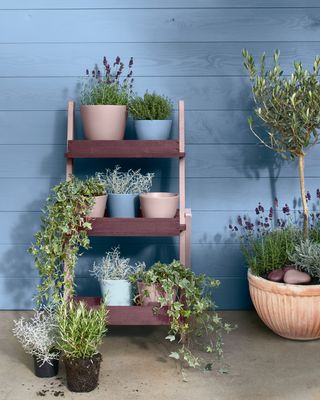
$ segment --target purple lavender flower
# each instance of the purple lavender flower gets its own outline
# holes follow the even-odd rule
[[[306,200],[309,201],[311,200],[311,195],[309,191],[307,191],[306,196]]]
[[[269,212],[269,219],[272,219],[273,217],[273,209],[274,208],[270,207]]]
[[[289,204],[285,204],[285,205],[282,209],[283,213],[287,215],[291,214],[290,213],[290,209],[288,205]]]
[[[243,225],[241,216],[238,216],[237,219],[238,224],[241,226]]]
[[[257,215],[259,215],[259,210],[257,206],[255,209],[256,216]]]
[[[317,188],[316,195],[319,200],[320,198],[320,190],[318,189]]]
[[[263,213],[264,212],[264,208],[261,204],[260,201],[258,207],[259,211]]]

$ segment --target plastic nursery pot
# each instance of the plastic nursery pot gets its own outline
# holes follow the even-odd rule
[[[172,125],[172,120],[136,120],[134,121],[137,139],[142,140],[165,140],[169,139]]]
[[[80,109],[83,126],[84,130],[85,138],[91,140],[122,140],[124,137],[127,118],[127,107],[124,105],[83,105]]]
[[[102,357],[99,352],[90,359],[80,359],[64,358],[64,362],[66,371],[66,375],[67,385],[68,389],[73,392],[89,392],[93,390],[97,387],[99,379],[100,367]]]
[[[36,376],[40,378],[48,378],[56,376],[58,374],[59,366],[59,360],[51,360],[51,364],[48,362],[42,363],[42,361],[38,360],[36,356],[33,356],[34,364],[34,371]]]
[[[148,285],[143,282],[139,281],[138,280],[137,285],[139,296],[139,301],[142,306],[146,306],[157,305],[159,304],[159,297],[163,297],[167,298],[167,296],[159,285],[154,284]],[[175,301],[177,292],[176,294],[175,292],[173,299],[172,297],[171,302]]]
[[[176,214],[178,205],[178,200],[179,196],[175,193],[155,192],[149,193],[144,193],[140,195],[140,204],[143,217],[148,218],[174,218]]]
[[[108,210],[108,216],[112,217],[125,218],[133,218],[138,216],[139,206],[139,194],[117,194],[109,193],[108,196],[107,208]]]
[[[107,199],[107,195],[103,195],[95,197],[95,203],[92,209],[92,210],[88,216],[88,217],[93,218],[100,218],[104,217],[106,206]]]
[[[101,292],[104,300],[107,305],[114,306],[130,306],[132,303],[132,296],[131,283],[125,280],[101,280],[100,282]]]

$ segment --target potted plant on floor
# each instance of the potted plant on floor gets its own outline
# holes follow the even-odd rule
[[[105,307],[102,303],[97,309],[90,309],[82,302],[76,303],[72,300],[68,302],[62,301],[59,306],[57,312],[58,336],[58,347],[61,352],[66,369],[67,385],[69,390],[73,392],[89,392],[95,389],[98,384],[100,368],[102,357],[98,350],[102,342],[103,337],[107,331],[107,312]]]
[[[33,356],[34,364],[34,371],[36,376],[41,378],[57,376],[59,365],[59,352],[57,349],[57,328],[55,315],[52,309],[36,310],[32,318],[26,319],[24,317],[14,321],[13,333],[21,344],[25,352]]]
[[[90,140],[119,140],[123,139],[125,131],[128,112],[127,107],[131,96],[133,81],[132,74],[133,58],[129,59],[128,72],[124,80],[122,77],[124,70],[124,64],[118,56],[112,66],[112,68],[105,56],[103,60],[104,72],[102,75],[99,69],[93,70],[90,77],[89,70],[86,71],[87,78],[83,85],[81,92],[81,106],[80,111],[84,129],[85,137]]]
[[[103,183],[108,194],[107,210],[110,217],[122,217],[133,218],[138,216],[139,208],[139,194],[150,191],[152,185],[153,173],[141,174],[140,169],[136,170],[131,169],[125,172],[121,171],[121,168],[118,164],[113,170],[107,169],[105,173],[97,173],[97,178]]]
[[[134,119],[134,123],[138,140],[165,140],[169,139],[172,123],[171,115],[173,106],[171,101],[167,97],[159,95],[155,93],[150,93],[146,92],[143,97],[134,97],[129,104],[129,109],[130,113]]]
[[[69,181],[63,182],[53,188],[43,211],[41,228],[35,236],[35,243],[31,246],[30,251],[34,256],[35,260],[35,265],[39,272],[41,281],[38,287],[38,291],[37,300],[39,304],[51,300],[55,302],[59,301],[61,292],[63,289],[67,297],[72,295],[74,287],[69,284],[70,280],[69,278],[74,276],[74,271],[79,253],[81,247],[88,249],[90,244],[87,232],[91,227],[91,223],[87,219],[95,203],[95,196],[105,190],[100,181],[91,179],[82,181],[75,177],[71,177]]]
[[[258,133],[253,126],[253,119],[249,118],[250,129],[263,145],[281,155],[285,158],[298,159],[301,197],[303,209],[303,217],[302,240],[306,242],[310,231],[309,227],[308,194],[305,189],[304,170],[305,155],[307,150],[319,140],[318,131],[320,124],[320,85],[318,79],[320,64],[320,57],[315,58],[312,72],[303,69],[301,63],[295,61],[293,74],[289,77],[284,76],[279,64],[279,51],[274,52],[274,67],[268,71],[265,66],[265,54],[261,59],[261,66],[258,71],[252,56],[244,49],[245,66],[248,71],[252,86],[253,97],[256,105],[255,112],[257,116],[264,124],[266,131]],[[287,283],[281,283],[284,278],[283,270],[288,277],[286,270],[289,261],[287,253],[292,251],[292,247],[296,245],[296,234],[288,230],[281,232],[276,228],[263,235],[259,235],[246,242],[248,248],[244,247],[248,263],[251,268],[248,272],[249,287],[252,300],[257,312],[266,324],[279,335],[293,339],[308,340],[320,337],[320,321],[312,311],[319,307],[320,301],[320,285],[294,285]],[[274,282],[276,273],[269,275],[269,281],[266,274],[261,276],[265,263],[267,267],[266,273],[278,268],[281,282]],[[289,275],[301,276],[295,280],[296,284],[303,283],[300,271],[292,271]],[[253,223],[239,218],[245,230],[249,230]],[[261,205],[256,209],[258,216],[261,211]],[[258,220],[260,231],[262,221]],[[285,205],[284,212],[289,208]],[[267,220],[263,225],[269,225]],[[278,252],[285,252],[279,256]]]
[[[130,264],[130,258],[125,258],[121,257],[120,249],[117,247],[108,251],[99,263],[94,262],[91,273],[96,278],[97,278],[100,284],[102,296],[105,303],[111,306],[128,306],[132,304],[132,291],[131,284],[128,279],[131,275],[135,272],[136,268]]]
[[[153,305],[156,314],[160,309],[164,309],[169,319],[169,330],[166,340],[180,344],[179,348],[169,355],[193,368],[205,366],[210,369],[213,364],[196,355],[195,348],[198,344],[207,353],[222,356],[222,332],[230,332],[231,326],[223,322],[221,317],[215,311],[216,307],[212,299],[212,290],[219,285],[219,281],[212,279],[204,274],[196,275],[178,261],[175,260],[169,264],[156,263],[147,270],[141,265],[137,272],[130,277],[131,282],[137,284],[139,292],[138,301],[143,305]]]

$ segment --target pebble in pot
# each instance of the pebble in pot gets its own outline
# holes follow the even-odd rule
[[[275,269],[268,274],[267,279],[271,281],[278,282],[282,282],[285,272],[283,269]]]
[[[285,283],[290,284],[306,284],[310,282],[311,280],[311,278],[309,274],[305,272],[300,271],[291,269],[286,272],[283,279]]]

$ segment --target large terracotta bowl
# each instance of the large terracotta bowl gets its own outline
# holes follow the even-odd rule
[[[295,340],[312,340],[320,338],[320,285],[296,285],[273,282],[254,275],[248,270],[248,279],[251,298],[258,315],[271,330],[282,337]]]

